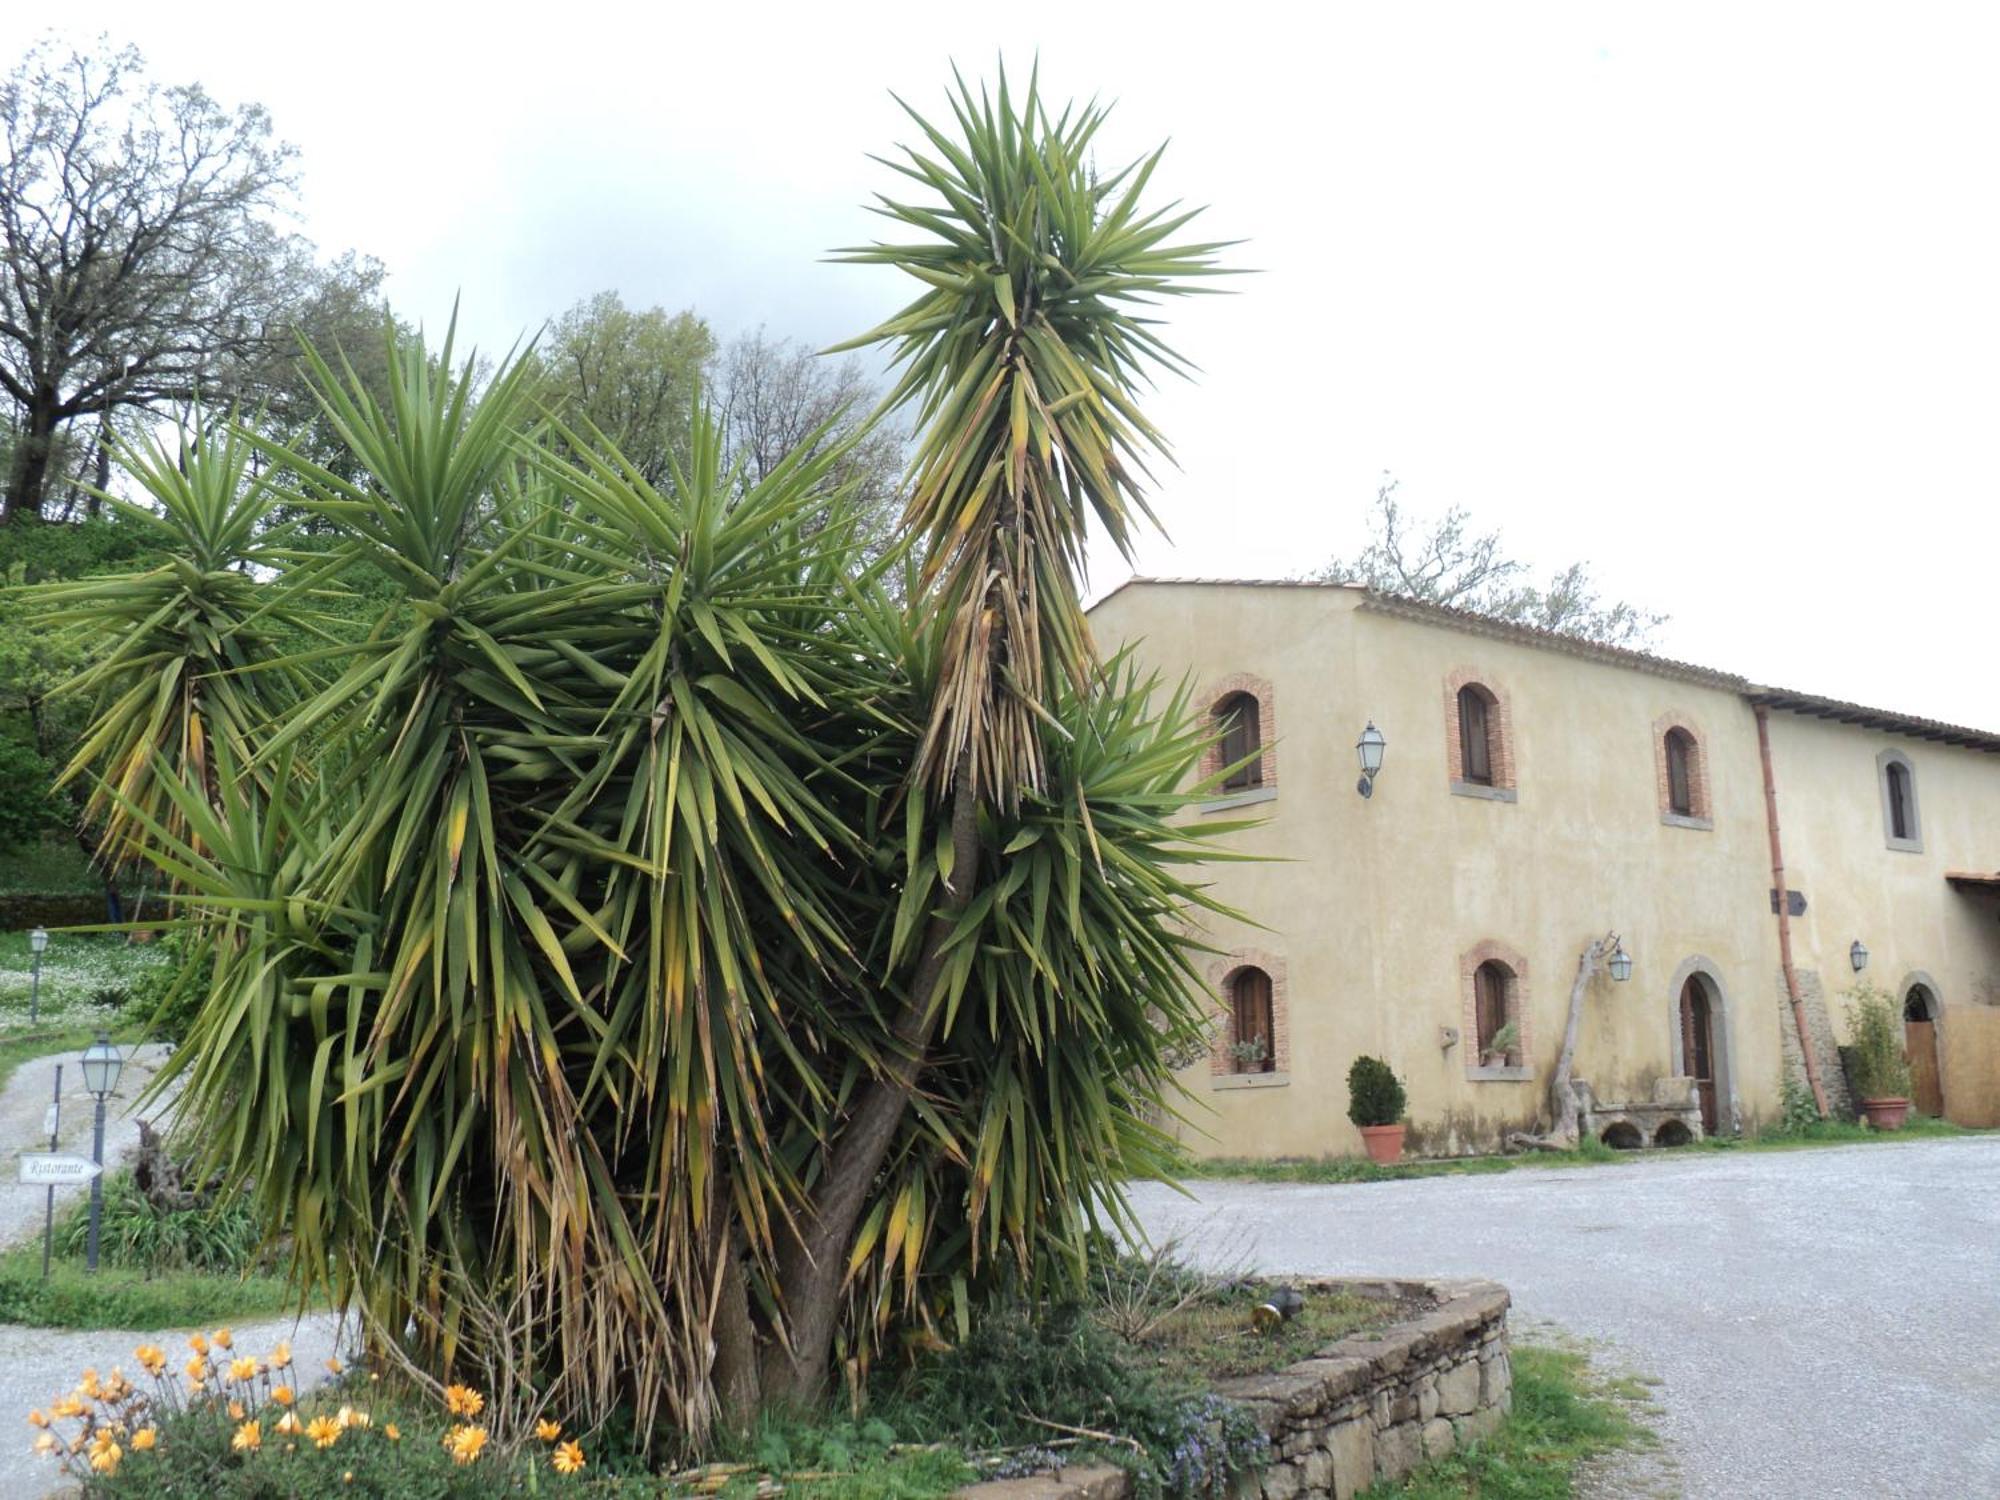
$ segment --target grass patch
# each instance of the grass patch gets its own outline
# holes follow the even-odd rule
[[[66,1026],[107,1025],[119,1019],[132,994],[148,976],[172,962],[171,954],[159,943],[130,943],[123,933],[52,934],[48,948],[42,956],[38,1011],[40,1024]],[[27,1025],[33,997],[32,957],[26,932],[0,933],[0,1026],[10,1030]]]
[[[181,1272],[150,1276],[143,1271],[101,1265],[95,1275],[86,1271],[81,1259],[56,1258],[49,1281],[42,1281],[40,1240],[0,1253],[0,1322],[61,1329],[153,1331],[283,1316],[296,1310],[296,1297],[283,1277],[261,1274],[235,1276]]]
[[[1513,1350],[1513,1409],[1502,1427],[1490,1438],[1418,1468],[1402,1480],[1375,1485],[1361,1493],[1364,1500],[1570,1500],[1579,1467],[1592,1456],[1651,1439],[1627,1408],[1636,1399],[1593,1377],[1582,1353],[1517,1343]]]
[[[45,1027],[30,1030],[25,1027],[0,1034],[0,1090],[4,1090],[13,1073],[22,1063],[57,1053],[73,1052],[79,1055],[96,1037],[96,1028],[73,1026]],[[138,1039],[138,1032],[128,1029],[112,1029],[113,1041],[128,1044]],[[46,1136],[22,1149],[46,1150]]]
[[[1175,1175],[1182,1180],[1229,1180],[1321,1184],[1367,1183],[1434,1177],[1494,1174],[1524,1169],[1561,1169],[1693,1154],[1741,1151],[1783,1151],[1825,1146],[1892,1143],[1900,1140],[1968,1137],[1995,1133],[1912,1114],[1899,1132],[1879,1131],[1857,1122],[1830,1120],[1736,1136],[1709,1137],[1682,1147],[1659,1147],[1644,1151],[1617,1151],[1592,1138],[1585,1138],[1576,1150],[1411,1161],[1381,1167],[1361,1157],[1261,1160],[1234,1158],[1188,1158],[1176,1164]]]

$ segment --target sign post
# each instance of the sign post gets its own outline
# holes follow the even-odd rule
[[[57,1149],[60,1118],[60,1090],[63,1065],[58,1063],[56,1067],[53,1097],[46,1121],[49,1137],[49,1147],[52,1154]],[[54,1194],[55,1187],[52,1181],[47,1189],[45,1218],[44,1255],[42,1274],[44,1281],[49,1280],[51,1269]]]

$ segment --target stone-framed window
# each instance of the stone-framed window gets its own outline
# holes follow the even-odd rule
[[[1516,771],[1510,707],[1507,695],[1487,676],[1468,666],[1447,676],[1445,687],[1447,765],[1450,788],[1455,794],[1495,801],[1516,801]]]
[[[1907,756],[1897,749],[1884,749],[1877,757],[1878,782],[1882,808],[1885,843],[1888,849],[1906,852],[1922,852],[1923,845],[1915,768]]]
[[[1708,763],[1704,740],[1695,723],[1685,714],[1669,713],[1654,721],[1653,732],[1657,800],[1663,824],[1703,830],[1713,829]]]
[[[1213,960],[1208,969],[1216,1018],[1209,1051],[1211,1080],[1214,1087],[1246,1087],[1287,1082],[1290,1066],[1288,973],[1283,958],[1260,949],[1239,949]]]
[[[1466,1076],[1474,1080],[1516,1081],[1533,1078],[1527,959],[1519,951],[1497,941],[1487,939],[1460,955],[1463,1019],[1461,1034]],[[1516,1033],[1504,1056],[1489,1064],[1486,1058],[1498,1033],[1510,1024]]]
[[[1205,697],[1216,738],[1203,753],[1198,774],[1205,780],[1218,776],[1226,766],[1238,765],[1205,806],[1212,808],[1233,807],[1276,797],[1278,769],[1274,698],[1270,681],[1250,674],[1228,674],[1210,685]]]

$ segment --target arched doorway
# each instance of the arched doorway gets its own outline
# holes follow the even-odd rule
[[[1698,973],[1688,975],[1680,991],[1679,1010],[1682,1074],[1695,1079],[1704,1135],[1715,1135],[1718,1131],[1720,1118],[1717,1103],[1717,1057],[1714,1008],[1706,978]]]
[[[1931,1117],[1943,1117],[1944,1105],[1936,1035],[1938,1003],[1934,989],[1919,980],[1907,986],[1904,1001],[1906,1049],[1912,1076],[1912,1102],[1918,1112]]]

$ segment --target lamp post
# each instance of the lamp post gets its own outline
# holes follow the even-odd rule
[[[31,999],[31,1027],[38,1022],[39,974],[43,954],[48,946],[49,935],[45,929],[37,926],[28,934],[32,958]]]
[[[1370,719],[1355,746],[1362,773],[1356,789],[1364,799],[1371,797],[1374,780],[1381,770],[1386,746],[1386,739]]]
[[[1628,981],[1632,972],[1633,960],[1620,942],[1609,961],[1609,967],[1613,980],[1621,983]]]
[[[1869,952],[1863,943],[1857,939],[1852,944],[1849,955],[1853,970],[1858,973],[1865,969],[1869,959]]]
[[[115,1089],[124,1061],[122,1054],[110,1041],[106,1033],[100,1031],[92,1045],[83,1053],[82,1066],[85,1088],[95,1099],[95,1116],[92,1160],[101,1170],[92,1177],[87,1250],[87,1270],[94,1273],[98,1266],[102,1211],[102,1168],[107,1099]]]

